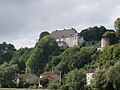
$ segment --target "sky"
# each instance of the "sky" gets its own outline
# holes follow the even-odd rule
[[[74,28],[79,32],[84,29],[89,27],[98,26],[104,26],[109,29],[114,29],[114,22],[119,16],[120,18],[120,0],[0,0],[0,43],[4,42],[11,43],[18,49],[21,47],[33,47],[38,39],[39,38],[39,34],[44,31],[47,31],[51,33],[52,31],[67,28]]]

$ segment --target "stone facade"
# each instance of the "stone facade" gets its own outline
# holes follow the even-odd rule
[[[91,84],[91,80],[93,79],[92,75],[93,77],[93,72],[90,72],[86,73],[86,82],[88,86]]]
[[[109,40],[108,38],[102,38],[101,41],[101,46],[102,47],[98,48],[98,50],[103,51],[105,47],[106,47],[110,45]]]
[[[59,46],[63,46],[67,47],[67,46],[71,47],[74,46],[78,46],[82,45],[82,44],[84,41],[83,37],[80,37],[76,30],[72,28],[71,29],[57,30],[52,32],[51,35],[55,38],[57,43],[58,43]]]

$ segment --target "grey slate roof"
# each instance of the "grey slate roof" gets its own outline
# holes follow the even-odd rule
[[[77,31],[75,31],[77,30],[72,28],[70,29],[58,30],[52,32],[51,35],[56,39],[64,38],[68,38],[76,36]]]

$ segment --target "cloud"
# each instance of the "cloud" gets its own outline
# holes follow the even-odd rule
[[[71,28],[71,27],[75,28],[80,32],[82,29],[97,25],[99,26],[102,25],[108,28],[112,28],[113,29],[115,19],[120,16],[120,1],[118,0],[93,0],[1,0],[0,3],[0,42],[2,42],[4,41],[12,43],[13,40],[16,47],[19,40],[20,40],[20,44],[19,45],[23,46],[25,45],[24,43],[26,41],[31,41],[31,40],[35,42],[41,32],[45,30],[46,31],[51,32],[54,30],[58,29]],[[27,45],[30,46],[30,44],[28,45],[26,42],[26,45]],[[24,42],[22,42],[21,41],[22,39]]]
[[[15,46],[16,49],[18,49],[22,47],[26,47],[30,48],[35,46],[35,42],[33,40],[25,39],[16,39],[18,40],[13,40],[12,42]]]

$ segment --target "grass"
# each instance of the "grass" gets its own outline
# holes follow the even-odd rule
[[[18,88],[0,88],[0,90],[50,90],[48,89],[30,89]]]

